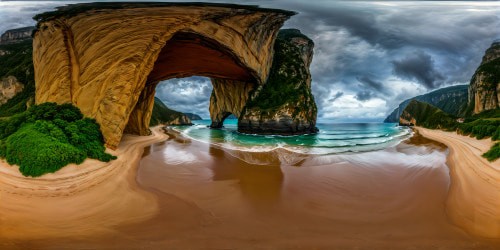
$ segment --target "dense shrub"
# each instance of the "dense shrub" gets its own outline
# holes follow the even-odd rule
[[[490,150],[483,154],[483,158],[484,157],[490,161],[493,161],[499,158],[500,158],[500,142],[497,142]]]
[[[500,120],[492,119],[494,120],[488,119],[478,119],[470,122],[459,124],[458,128],[458,132],[464,135],[469,135],[478,139],[482,139],[490,137],[494,140],[498,140],[500,136]]]
[[[4,120],[0,120],[0,157],[5,158],[11,164],[16,164],[20,166],[20,170],[23,175],[36,177],[48,173],[54,172],[70,163],[81,164],[87,157],[107,162],[117,157],[105,153],[104,141],[99,126],[94,119],[84,118],[79,109],[69,104],[58,105],[54,103],[45,103],[31,107],[26,111]]]

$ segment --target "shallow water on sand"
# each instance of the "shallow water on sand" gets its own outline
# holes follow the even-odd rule
[[[169,140],[146,147],[138,169],[136,180],[140,187],[156,195],[160,211],[151,219],[136,224],[118,225],[110,234],[83,238],[67,238],[50,241],[38,241],[26,246],[35,246],[39,249],[63,248],[154,249],[327,249],[500,249],[500,242],[472,237],[448,221],[445,212],[445,204],[450,180],[446,160],[446,147],[417,136],[398,145],[379,150],[359,153],[315,155],[297,153],[281,148],[266,152],[252,152],[235,150],[187,138],[173,130],[169,130]]]
[[[306,248],[317,247],[332,248],[391,248],[494,249],[498,248],[498,242],[491,242],[471,237],[449,222],[445,213],[445,201],[449,184],[448,168],[445,163],[447,150],[441,145],[419,138],[382,150],[354,154],[312,155],[294,153],[280,148],[269,152],[251,152],[232,150],[189,139],[170,130],[171,139],[163,143],[153,145],[146,151],[138,171],[137,180],[141,186],[157,193],[162,204],[160,215],[150,221],[127,228],[124,232],[148,231],[150,225],[158,225],[162,229],[143,239],[152,239],[151,246],[161,246],[205,248]],[[136,240],[141,241],[141,236],[136,235]],[[161,216],[170,216],[167,221]]]

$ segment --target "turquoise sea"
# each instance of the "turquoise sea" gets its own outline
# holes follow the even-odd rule
[[[195,120],[193,126],[176,126],[175,129],[183,134],[183,135],[195,140],[218,145],[225,148],[247,151],[270,151],[278,148],[282,148],[290,151],[309,154],[332,154],[350,152],[362,152],[378,150],[398,144],[400,141],[409,137],[411,132],[408,128],[399,126],[394,123],[344,123],[318,122],[317,126],[321,132],[316,134],[306,135],[286,136],[256,135],[242,134],[237,132],[237,119],[225,119],[223,129],[211,129],[207,127],[211,121],[209,120]]]

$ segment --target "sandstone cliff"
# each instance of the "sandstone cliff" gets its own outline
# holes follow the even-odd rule
[[[239,117],[238,126],[238,131],[245,133],[272,134],[282,134],[286,135],[295,134],[313,133],[317,132],[316,123],[317,108],[311,90],[311,75],[309,69],[312,59],[314,43],[307,37],[295,29],[280,30],[274,46],[275,55],[269,78],[265,85],[257,87],[251,95],[251,99],[247,104]]]
[[[486,110],[500,108],[500,42],[497,41],[493,43],[489,49],[487,49],[480,65],[473,76],[470,83],[469,91],[468,110],[470,114],[476,114]]]
[[[35,30],[35,27],[26,27],[15,29],[8,30],[3,33],[0,37],[0,45],[5,44],[9,44],[16,43],[27,40],[31,40],[32,38],[31,36],[33,31]]]
[[[264,83],[268,77],[272,62],[273,46],[278,31],[285,20],[295,13],[287,11],[238,5],[199,3],[92,3],[70,5],[57,10],[36,16],[38,30],[34,33],[33,54],[36,84],[36,102],[74,103],[85,115],[96,119],[100,125],[107,145],[112,148],[117,146],[125,129],[133,134],[147,134],[150,117],[153,106],[154,88],[159,81],[170,78],[197,75],[252,83],[259,85]]]
[[[251,92],[255,89],[257,85],[251,82],[245,82],[220,79],[212,79],[213,90],[210,99],[209,109],[212,121],[211,128],[218,128],[222,127],[224,119],[225,119],[232,114],[236,117],[239,117],[249,98]]]
[[[18,81],[16,77],[12,76],[8,76],[6,77],[1,79],[0,82],[0,105],[6,104],[5,103],[9,100],[13,98],[13,97],[24,89],[24,85]]]

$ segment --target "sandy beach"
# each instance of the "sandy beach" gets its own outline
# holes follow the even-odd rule
[[[113,230],[112,227],[118,224],[125,224],[144,220],[153,216],[158,212],[158,204],[157,199],[154,195],[139,188],[135,181],[135,172],[144,147],[152,143],[162,141],[168,137],[156,126],[151,136],[126,136],[117,150],[108,152],[119,157],[118,159],[108,163],[88,159],[80,165],[70,165],[55,173],[45,175],[39,178],[23,177],[16,167],[10,166],[2,160],[0,164],[0,229],[0,247],[10,248],[9,242],[20,239],[24,241],[57,237],[84,237],[97,234],[105,234]]]
[[[454,223],[471,233],[479,236],[493,238],[500,238],[500,159],[490,163],[480,155],[489,150],[493,143],[490,139],[476,140],[478,139],[460,135],[454,132],[447,132],[422,128],[417,128],[422,135],[430,139],[444,143],[450,150],[447,159],[447,163],[450,168],[451,183],[449,193],[446,204],[446,209],[447,213]]]
[[[302,155],[283,150],[259,153],[228,150],[185,138],[171,131],[167,138],[157,128],[150,137],[127,137],[114,154],[124,156],[107,167],[85,166],[72,166],[58,173],[28,182],[18,174],[18,181],[10,180],[17,173],[2,166],[0,217],[1,221],[0,248],[7,249],[195,249],[329,249],[333,247],[341,249],[499,249],[500,241],[473,236],[452,223],[446,213],[449,208],[448,188],[450,181],[446,159],[447,149],[442,145],[418,136],[386,150],[362,153],[318,156]],[[83,167],[90,169],[83,172],[78,186],[68,185],[74,181],[65,178]],[[23,187],[14,189],[13,183]],[[146,146],[141,159],[142,146]]]

